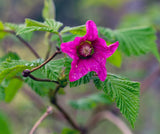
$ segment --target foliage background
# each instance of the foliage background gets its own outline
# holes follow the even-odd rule
[[[64,23],[64,25],[74,26],[84,24],[87,20],[91,19],[95,21],[97,25],[108,27],[113,29],[118,28],[123,28],[137,26],[143,26],[149,24],[156,26],[158,31],[160,28],[160,17],[159,10],[160,2],[153,0],[114,0],[110,1],[104,0],[61,0],[55,0],[56,14],[56,19]],[[13,131],[13,134],[23,134],[27,133],[32,126],[34,122],[38,119],[41,114],[39,111],[29,99],[24,91],[20,90],[19,92],[11,103],[7,104],[0,102],[0,119],[7,118],[10,127],[9,129]],[[136,125],[135,130],[132,131],[137,134],[158,134],[160,131],[160,126],[159,122],[160,116],[159,112],[160,108],[158,104],[160,100],[159,85],[159,79],[156,79],[152,86],[141,94],[141,100],[140,113]],[[0,20],[6,22],[23,23],[25,18],[29,18],[34,19],[38,21],[42,21],[42,17],[41,14],[43,6],[43,0],[0,0]],[[116,72],[117,74],[121,74],[128,77],[133,80],[137,80],[142,81],[151,73],[152,73],[159,63],[158,62],[153,55],[149,54],[139,57],[131,57],[127,58],[123,56],[123,63],[121,68],[116,68],[109,64],[107,64],[107,69],[111,72]],[[12,36],[4,40],[0,44],[0,56],[9,51],[13,51],[18,53],[23,59],[29,60],[33,60],[34,58],[27,49],[25,49],[23,45]],[[91,82],[90,84],[80,86],[79,88],[65,88],[66,96],[60,96],[61,104],[67,106],[66,102],[70,99],[74,99],[82,97],[88,94],[93,93],[97,91]],[[68,126],[60,121],[54,121],[48,117],[40,126],[37,131],[38,134],[51,133],[55,130],[60,132],[61,129],[66,126]],[[105,121],[95,129],[92,133],[95,134],[99,133],[104,134],[108,133],[117,134],[122,133],[113,124],[108,121]],[[43,33],[36,33],[38,34],[32,37],[31,43],[34,48],[44,57],[45,51],[47,51],[47,47],[45,44],[43,37]],[[72,114],[76,115],[77,120],[81,123],[85,122],[85,119],[88,119],[90,115],[90,111],[80,111],[76,113],[74,110],[69,107],[66,107],[67,111],[71,111]],[[44,98],[47,104],[48,99]],[[159,46],[159,37],[157,43]],[[158,38],[160,33],[157,33]]]

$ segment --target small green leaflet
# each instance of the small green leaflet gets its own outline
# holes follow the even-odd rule
[[[116,103],[118,108],[119,108],[121,112],[131,124],[132,127],[134,127],[134,124],[136,120],[139,111],[140,99],[140,83],[128,80],[128,79],[112,74],[108,73],[107,78],[104,82],[100,81],[98,77],[94,77],[94,82],[95,86],[99,89],[103,89],[104,92],[114,100],[115,100]]]
[[[11,102],[14,97],[20,88],[22,87],[23,81],[17,78],[13,78],[15,79],[11,79],[8,86],[5,88],[5,102]]]
[[[71,34],[83,36],[86,34],[86,29],[85,25],[83,25],[81,26],[71,27],[67,26],[62,29],[61,32],[62,34],[68,32],[73,33]]]
[[[122,61],[122,55],[121,54],[117,49],[114,54],[108,58],[107,57],[107,61],[111,63],[112,64],[117,67],[121,67]]]
[[[96,94],[95,94],[88,96],[84,98],[73,101],[73,100],[68,103],[73,107],[73,108],[81,110],[89,110],[94,108],[99,104],[111,104],[113,102],[110,97],[103,93],[98,93]]]
[[[150,26],[145,26],[147,27],[138,27],[125,29],[115,30],[112,31],[112,30],[104,28],[99,28],[99,34],[104,36],[109,42],[112,42],[119,41],[120,45],[119,46],[119,50],[120,50],[126,54],[128,56],[137,56],[148,53],[148,52],[152,52],[160,62],[160,58],[157,47],[155,42],[156,38],[156,34],[154,28]]]
[[[10,127],[10,124],[8,119],[6,115],[1,112],[0,113],[0,134],[12,134]]]
[[[59,27],[60,28],[63,24],[60,22],[56,21],[53,19],[46,19],[45,22],[41,23],[43,22],[39,22],[31,19],[26,19],[25,22],[26,26],[23,28],[17,31],[17,35],[26,33],[36,31],[44,31],[58,34]]]
[[[7,60],[19,60],[20,58],[17,54],[13,52],[10,52],[8,53],[2,57],[0,59],[0,63]]]
[[[79,131],[68,128],[64,128],[61,133],[62,134],[80,134],[80,132]]]
[[[42,11],[42,15],[44,19],[55,19],[55,6],[53,0],[44,0],[44,7]]]
[[[1,30],[4,30],[4,25],[2,21],[0,21],[0,35],[0,39],[3,39],[6,35],[7,33],[6,32],[2,32]]]

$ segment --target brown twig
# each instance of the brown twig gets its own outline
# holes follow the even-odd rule
[[[147,77],[141,82],[141,93],[142,93],[153,84],[155,80],[159,77],[160,73],[160,68],[158,65],[157,68]]]
[[[54,104],[57,109],[62,113],[64,117],[73,128],[81,132],[81,134],[83,134],[82,130],[80,128],[76,123],[76,121],[75,123],[72,119],[62,107],[56,102]]]
[[[46,111],[35,124],[31,130],[29,134],[33,134],[36,130],[37,128],[45,118],[53,112],[53,108],[50,106],[49,106]]]
[[[43,61],[45,62],[40,65],[36,67],[29,71],[32,72],[33,72],[38,69],[42,67],[54,58],[56,55],[61,53],[61,51],[56,51],[52,56],[45,61]]]
[[[116,116],[112,113],[109,111],[102,111],[104,112],[100,112],[96,114],[93,116],[92,117],[92,118],[89,122],[87,126],[88,126],[88,128],[90,131],[94,129],[99,122],[106,119],[108,120],[114,124],[121,130],[123,134],[133,134],[129,128],[127,126],[120,118]]]
[[[60,84],[59,86],[58,84],[54,92],[51,91],[50,94],[49,98],[50,96],[50,102],[61,112],[64,117],[73,128],[77,130],[82,134],[86,134],[86,131],[85,130],[80,128],[77,123],[73,120],[72,119],[69,115],[57,102],[57,96],[56,96],[60,88]]]
[[[21,36],[17,35],[16,35],[15,31],[9,30],[0,30],[0,32],[4,32],[12,34],[16,36],[28,49],[34,54],[36,58],[41,58],[38,54],[27,41],[24,40]]]
[[[61,44],[63,41],[62,36],[59,32],[58,34],[58,35],[60,39]]]
[[[29,74],[28,77],[30,77],[32,79],[36,81],[48,82],[52,82],[58,84],[60,83],[57,81],[52,80],[48,79],[44,79],[38,78],[34,76],[31,74]]]

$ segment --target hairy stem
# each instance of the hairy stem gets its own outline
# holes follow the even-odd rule
[[[12,34],[16,36],[28,49],[34,54],[36,58],[41,58],[38,54],[28,42],[24,40],[21,36],[17,35],[16,34],[14,31],[10,30],[0,30],[0,32],[4,32]]]
[[[35,132],[37,128],[41,123],[48,115],[52,114],[53,110],[54,109],[50,106],[49,106],[46,111],[39,119],[35,124],[31,130],[29,134],[34,134],[34,132]]]

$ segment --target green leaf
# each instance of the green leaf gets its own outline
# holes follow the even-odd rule
[[[44,7],[42,11],[42,15],[44,19],[55,19],[55,6],[53,0],[44,0]]]
[[[65,62],[65,58],[61,58],[61,59],[51,61],[40,69],[46,77],[52,80],[58,80],[59,76],[60,78],[60,74],[62,70],[62,69],[64,66]]]
[[[80,134],[80,132],[79,132],[76,130],[75,130],[68,128],[64,128],[61,133],[62,134]]]
[[[55,19],[46,19],[45,22],[41,23],[43,22],[39,22],[31,19],[26,19],[25,21],[26,25],[27,26],[23,28],[18,31],[17,30],[17,35],[26,33],[36,31],[44,31],[58,34],[58,31],[59,29],[63,24],[59,22],[54,20]]]
[[[8,33],[0,31],[0,39],[3,39],[6,35]],[[4,26],[2,21],[0,21],[0,30],[4,30]]]
[[[23,78],[25,82],[26,83],[30,86],[32,90],[36,92],[38,95],[43,96],[48,95],[49,90],[51,89],[55,89],[56,85],[52,82],[44,82],[36,81],[32,79],[27,77],[28,78]],[[36,70],[36,71],[32,73],[35,77],[40,78],[44,78],[42,79],[47,78],[43,73],[43,72],[40,71],[42,70]]]
[[[136,120],[139,110],[140,101],[139,96],[140,98],[140,83],[128,80],[128,79],[115,75],[108,73],[107,78],[105,81],[105,82],[100,81],[98,77],[95,77],[94,80],[95,86],[99,89],[103,89],[103,91],[113,99],[116,103],[118,108],[119,108],[121,112],[131,124],[132,127],[134,127],[134,124]]]
[[[158,51],[155,41],[156,39],[156,35],[155,30],[151,27],[141,27],[137,28],[134,28],[119,30],[114,31],[116,40],[118,40],[120,44],[119,48],[127,55],[129,56],[134,55],[138,56],[139,55],[144,54],[148,52],[152,52],[156,57],[158,60],[159,61],[160,61],[160,57]]]
[[[19,74],[20,74],[24,71],[22,70],[28,69],[32,69],[30,68],[34,67],[33,63],[31,64],[30,62],[19,60],[8,60],[6,61],[5,61],[1,63],[0,64],[0,83],[4,80],[6,79],[10,79],[18,75]]]
[[[9,121],[5,114],[4,114],[0,112],[0,134],[12,134],[11,131]]]
[[[107,41],[114,42],[115,39],[113,31],[111,29],[102,27],[98,27],[98,33],[101,38],[101,36],[104,37]]]
[[[5,88],[5,101],[7,102],[11,102],[20,88],[22,87],[23,81],[17,78],[13,78],[15,79],[11,79],[9,83],[8,87]]]
[[[13,52],[10,52],[8,53],[2,57],[0,58],[0,62],[2,62],[6,60],[19,60],[20,58],[17,54]]]
[[[62,34],[68,32],[72,33],[73,34],[82,36],[86,34],[86,29],[85,25],[81,25],[83,26],[70,27],[68,26],[63,28],[61,31]]]
[[[159,62],[160,60],[160,58],[157,47],[155,42],[156,38],[156,33],[153,27],[147,26],[145,27],[139,27],[124,29],[117,30],[111,31],[113,30],[103,28],[99,28],[99,34],[104,36],[107,40],[108,41],[112,42],[119,41],[119,49],[124,52],[127,56],[137,56],[151,52],[155,55]]]
[[[95,108],[97,105],[102,104],[111,104],[112,102],[111,98],[105,94],[103,93],[96,93],[98,94],[94,94],[81,99],[79,99],[75,101],[70,101],[69,103],[73,108],[83,110],[89,110]]]
[[[3,89],[5,88],[0,85],[0,101],[5,99],[5,95],[4,91],[6,90]]]
[[[5,27],[6,27],[16,32],[17,32],[22,29],[26,27],[25,26],[24,24],[19,24],[9,23],[5,23]],[[21,37],[27,41],[30,41],[32,37],[33,33],[34,32],[31,32],[27,33],[21,34]]]
[[[121,53],[117,50],[118,51],[114,51],[116,52],[111,56],[108,58],[107,57],[107,61],[111,63],[112,64],[117,67],[121,67],[122,61],[122,57]]]

